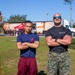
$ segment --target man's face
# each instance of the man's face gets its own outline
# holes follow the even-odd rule
[[[32,29],[32,23],[26,23],[25,26],[25,31],[26,33],[30,33]]]
[[[61,24],[62,19],[60,14],[55,14],[53,18],[54,23],[57,24]]]

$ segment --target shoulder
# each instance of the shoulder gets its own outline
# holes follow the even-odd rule
[[[63,26],[62,26],[64,30],[71,32],[71,30]]]
[[[71,30],[69,29],[66,30],[71,32]]]
[[[67,28],[62,25],[61,29],[65,31],[67,31],[69,29]]]
[[[39,35],[37,34],[33,33],[31,34],[32,36],[35,40],[35,41],[39,41]]]
[[[39,37],[39,35],[34,33],[35,38],[36,37]]]
[[[27,34],[21,34],[16,37],[19,38],[26,36],[25,35]]]
[[[39,37],[39,35],[34,33],[31,33],[31,36],[38,37]]]
[[[62,28],[65,30],[62,30],[66,32],[66,35],[68,35],[72,36],[72,34],[71,30],[65,27]]]
[[[55,26],[53,26],[53,27],[47,30],[47,32],[49,32],[55,29]]]
[[[47,30],[45,34],[45,37],[53,35],[52,34],[53,31],[54,33],[54,27],[55,29],[54,25],[53,27]]]

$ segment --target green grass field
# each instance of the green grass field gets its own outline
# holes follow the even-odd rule
[[[2,75],[16,75],[17,70],[17,66],[19,58],[19,51],[16,47],[16,37],[6,36],[0,36],[0,74],[2,71]],[[47,47],[45,42],[45,38],[40,38],[40,46],[37,50],[36,58],[37,60],[38,69],[39,75],[47,75],[47,67],[46,69],[47,63],[47,59],[48,47]],[[75,39],[73,39],[72,43],[69,47],[69,52],[71,60],[71,68],[70,75],[75,75]]]

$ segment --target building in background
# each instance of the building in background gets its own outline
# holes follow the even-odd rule
[[[33,21],[33,29],[32,32],[37,33],[37,34],[44,34],[49,28],[51,28],[54,24],[52,21]],[[3,29],[4,29],[4,32],[5,34],[9,34],[10,35],[10,33],[12,33],[11,35],[16,35],[16,33],[15,32],[19,31],[20,28],[20,29],[22,24],[25,24],[23,22],[16,22],[16,23],[13,23],[13,22],[5,22],[5,23],[3,23]],[[23,27],[22,28],[23,28]],[[13,33],[12,32],[13,32]]]
[[[36,21],[32,23],[34,24],[33,25],[37,26],[35,28],[37,33],[40,34],[44,33],[55,24],[51,21]]]

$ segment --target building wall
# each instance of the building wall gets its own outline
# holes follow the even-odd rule
[[[36,26],[35,27],[36,32],[39,33],[43,33],[43,31],[46,31],[54,25],[52,21],[36,21],[32,23],[35,23]],[[20,25],[22,23],[4,23],[3,28],[5,30],[14,30],[14,27]]]
[[[3,25],[3,29],[6,30],[10,30],[9,23],[4,23]]]
[[[36,25],[36,29],[37,33],[42,33],[44,29],[44,22],[37,22]]]
[[[50,28],[54,26],[54,23],[52,22],[45,22],[45,25],[44,30],[46,31]]]
[[[20,25],[22,23],[4,23],[3,25],[3,29],[6,30],[14,30],[14,27]]]
[[[54,26],[54,23],[52,22],[36,22],[36,29],[37,33],[43,33],[43,31],[46,31],[53,26]]]

